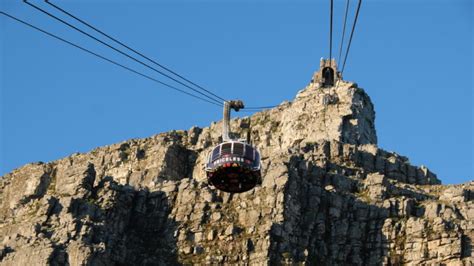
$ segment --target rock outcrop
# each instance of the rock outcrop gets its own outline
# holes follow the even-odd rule
[[[220,140],[221,123],[214,123],[209,127],[164,133],[145,139],[136,139],[78,154],[54,162],[28,164],[0,178],[0,265],[145,265],[203,264],[275,264],[342,265],[399,265],[403,264],[444,265],[470,265],[474,263],[472,245],[474,234],[474,182],[461,185],[443,186],[430,170],[410,164],[408,158],[379,149],[374,125],[375,115],[373,106],[367,94],[354,83],[341,82],[337,87],[321,89],[312,84],[298,93],[295,99],[249,117],[232,120],[233,132],[244,137],[247,133],[262,153],[262,186],[241,194],[222,193],[206,185],[203,164],[207,154]]]

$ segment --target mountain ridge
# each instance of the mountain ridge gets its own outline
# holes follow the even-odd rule
[[[142,139],[134,139],[98,148],[86,153],[78,153],[53,162],[28,164],[5,175],[0,181],[0,265],[44,264],[99,265],[134,264],[281,264],[366,265],[431,264],[468,265],[473,263],[472,240],[474,236],[474,182],[458,185],[442,186],[437,176],[424,166],[417,167],[410,164],[408,158],[378,148],[375,127],[375,111],[369,96],[354,83],[339,81],[335,87],[323,88],[315,81],[299,92],[294,100],[244,118],[233,119],[230,126],[236,137],[248,136],[261,152],[263,184],[249,192],[240,194],[223,193],[208,186],[203,166],[208,153],[220,140],[222,122],[216,122],[205,128],[194,127],[189,130],[177,130]]]

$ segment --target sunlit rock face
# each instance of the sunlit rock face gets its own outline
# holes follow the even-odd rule
[[[53,162],[28,164],[2,177],[0,183],[0,265],[139,265],[220,264],[394,265],[406,264],[439,265],[469,265],[473,264],[472,241],[474,237],[474,182],[453,186],[442,186],[436,176],[425,167],[412,166],[406,157],[379,149],[374,124],[375,118],[374,107],[368,95],[354,83],[339,81],[335,87],[321,88],[314,83],[299,92],[294,100],[248,117],[232,120],[232,129],[236,136],[244,137],[248,134],[261,153],[263,184],[248,192],[240,194],[222,193],[207,185],[203,166],[208,152],[220,141],[221,123],[214,123],[209,127],[163,133],[144,139],[136,139],[96,149],[88,153],[78,154]]]

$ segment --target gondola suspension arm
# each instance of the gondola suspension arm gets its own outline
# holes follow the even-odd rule
[[[239,110],[244,108],[244,103],[240,100],[232,100],[230,101],[225,101],[224,103],[223,116],[223,132],[222,137],[223,141],[229,141],[231,140],[229,136],[230,130],[230,113],[232,108],[236,111],[240,111]]]

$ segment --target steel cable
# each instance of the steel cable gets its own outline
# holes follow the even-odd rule
[[[113,64],[129,71],[143,77],[177,91],[187,95],[201,100],[220,107],[223,105],[221,104],[217,104],[206,99],[182,90],[164,82],[158,80],[145,74],[139,72],[122,64],[119,63],[105,57],[88,49],[71,42],[63,38],[53,34],[47,31],[33,25],[27,22],[13,16],[2,11],[0,11],[0,14],[4,15],[9,18],[20,23],[30,27],[47,35],[53,38],[63,42],[81,50],[85,52],[95,56],[103,60]]]
[[[159,63],[155,60],[147,56],[119,40],[113,37],[101,30],[80,18],[65,10],[57,5],[54,4],[47,0],[44,1],[54,8],[67,15],[97,32],[111,40],[117,43],[136,54],[144,58],[170,73],[195,86],[200,89],[221,100],[226,101],[225,99],[195,83],[165,66]]]
[[[330,51],[329,56],[330,65],[331,65],[332,51],[332,43],[333,25],[333,0],[330,0],[330,39],[329,37],[330,41],[329,50]]]
[[[28,2],[27,0],[22,0],[27,4],[39,11],[57,20],[71,28],[72,28],[81,33],[89,37],[123,55],[131,59],[136,62],[137,62],[158,73],[178,83],[192,90],[218,104],[221,104],[220,101],[186,84],[155,68],[124,52],[99,39],[84,31],[67,22],[60,18],[48,12],[33,4]]]
[[[340,64],[340,62],[342,53],[342,49],[344,42],[346,28],[346,24],[347,20],[349,6],[350,0],[346,0],[345,14],[344,18],[343,27],[342,36],[339,50],[338,63],[338,67]]]
[[[356,12],[355,18],[353,24],[349,41],[345,55],[342,69],[341,70],[341,74],[343,73],[345,68],[346,62],[351,44],[356,25],[358,18],[359,13],[362,1],[363,0],[359,0]]]

